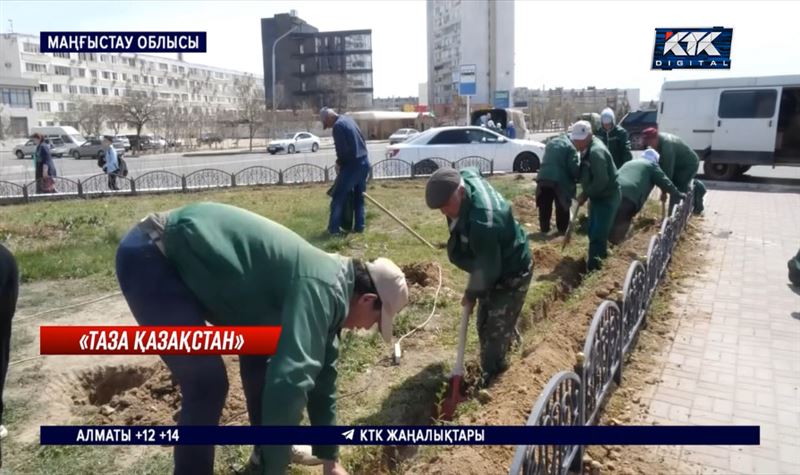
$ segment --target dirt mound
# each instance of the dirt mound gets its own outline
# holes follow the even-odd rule
[[[422,262],[420,263],[414,263],[402,266],[402,270],[405,275],[407,283],[410,285],[418,285],[422,287],[434,286],[438,284],[439,276],[439,271],[437,265],[431,262]]]
[[[97,423],[119,425],[172,425],[178,421],[181,399],[180,391],[169,370],[162,362],[147,366],[116,366],[100,367],[88,370],[78,377],[79,384],[71,398],[78,412]],[[227,363],[228,378],[230,386],[220,424],[247,424],[246,405],[239,381],[238,364]]]
[[[555,249],[549,246],[539,246],[534,248],[532,252],[533,256],[534,266],[535,269],[553,269],[561,262],[562,258],[561,254]]]

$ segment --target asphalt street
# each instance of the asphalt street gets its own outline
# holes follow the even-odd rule
[[[326,147],[315,153],[306,153],[269,155],[265,153],[184,157],[182,153],[168,153],[134,156],[129,154],[125,157],[130,173],[134,177],[153,170],[167,170],[177,174],[186,174],[205,168],[216,168],[232,173],[251,166],[266,166],[278,169],[285,169],[295,164],[310,163],[325,167],[335,164],[335,150]],[[30,158],[19,160],[7,150],[0,153],[0,180],[26,184],[34,179],[33,165]],[[776,181],[800,186],[800,167],[777,167],[760,166],[751,168],[742,180],[759,183]],[[84,179],[100,172],[95,159],[86,158],[81,160],[67,157],[55,160],[59,176],[74,179]],[[388,143],[384,142],[371,143],[367,144],[372,163],[383,160]],[[533,140],[542,140],[551,134],[534,134]],[[702,162],[699,173],[702,174]]]

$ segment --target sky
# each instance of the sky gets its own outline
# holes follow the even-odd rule
[[[794,35],[800,15],[800,1],[766,2],[639,1],[603,2],[516,0],[515,5],[515,86],[534,88],[565,87],[569,88],[598,87],[640,88],[643,100],[657,97],[663,80],[761,75],[800,74],[800,48]],[[0,4],[0,31],[9,32],[9,20],[13,20],[13,32],[35,34],[41,31],[207,31],[209,52],[184,55],[187,61],[263,75],[260,29],[260,18],[296,9],[299,17],[321,30],[372,29],[374,97],[417,96],[419,83],[427,79],[426,1],[422,0],[384,1],[263,1],[117,1],[113,2],[69,1],[3,0]],[[655,27],[734,27],[730,71],[650,71]]]

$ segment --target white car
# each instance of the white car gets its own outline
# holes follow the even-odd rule
[[[430,129],[415,136],[402,143],[387,146],[386,158],[403,160],[419,167],[419,173],[430,173],[438,167],[432,158],[441,158],[453,162],[468,157],[481,157],[494,161],[494,170],[509,172],[537,172],[544,153],[544,144],[535,141],[512,139],[482,127],[451,126]]]
[[[268,153],[273,155],[279,152],[285,152],[290,154],[308,151],[317,152],[320,146],[320,138],[307,132],[298,132],[294,133],[286,134],[283,139],[274,140],[270,142],[267,149]]]

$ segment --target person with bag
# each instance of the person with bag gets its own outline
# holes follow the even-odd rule
[[[118,156],[116,150],[113,146],[113,142],[111,136],[104,136],[102,143],[105,151],[104,156],[100,159],[98,164],[108,176],[108,188],[111,190],[119,190],[116,180],[117,176],[123,176],[122,161]]]
[[[44,136],[39,133],[35,133],[32,138],[37,144],[33,154],[33,158],[35,169],[35,190],[36,194],[51,193],[55,193],[55,183],[53,177],[57,176],[57,172],[50,151],[49,145],[45,143]]]

